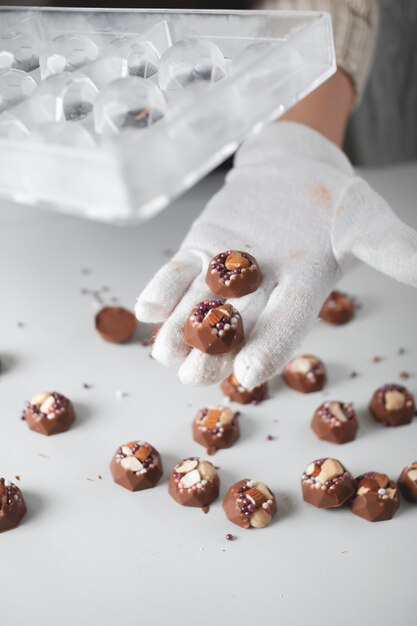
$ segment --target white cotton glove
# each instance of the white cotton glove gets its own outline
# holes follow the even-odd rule
[[[227,376],[232,370],[242,385],[249,388],[264,382],[280,370],[310,326],[316,319],[322,303],[346,269],[357,258],[400,281],[417,287],[417,233],[398,219],[385,201],[361,179],[355,176],[349,161],[337,147],[311,128],[291,122],[274,122],[243,144],[236,156],[234,167],[228,175],[225,186],[212,198],[187,235],[178,253],[157,273],[138,298],[135,314],[142,322],[163,323],[152,352],[155,359],[166,365],[180,364],[179,377],[183,383],[211,384]],[[245,332],[245,341],[239,350],[220,356],[208,355],[188,347],[183,338],[184,323],[193,306],[211,295],[204,279],[210,259],[217,254],[230,249],[247,251],[256,257],[264,278],[256,292],[230,301],[241,314]]]

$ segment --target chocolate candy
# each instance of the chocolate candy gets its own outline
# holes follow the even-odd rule
[[[277,510],[275,496],[271,491],[264,483],[248,479],[244,479],[231,486],[223,501],[223,508],[228,519],[233,523],[243,528],[264,528],[270,524],[274,515]]]
[[[229,408],[221,406],[211,406],[207,408],[200,409],[192,425],[193,439],[198,443],[206,447],[208,455],[213,455],[218,449],[231,447],[239,437],[240,433],[238,419],[239,413],[233,411]]]
[[[205,353],[217,355],[226,353],[240,345],[243,342],[244,336],[243,326],[241,317],[237,310],[230,304],[224,304],[219,300],[204,301],[194,307],[191,313],[187,319],[184,328],[184,337],[187,344]]]
[[[42,392],[35,395],[26,405],[22,417],[26,422],[30,429],[44,435],[53,435],[67,431],[75,420],[75,414],[72,404],[69,399],[57,392]]]
[[[282,374],[285,382],[288,386],[303,393],[308,393],[318,391],[324,388],[326,380],[326,373],[324,364],[317,358],[311,355],[303,355],[292,358],[285,366]]]
[[[408,466],[403,469],[399,478],[398,483],[402,494],[405,498],[411,502],[417,503],[417,462],[413,462]]]
[[[395,482],[389,479],[387,475],[375,472],[369,472],[359,476],[356,480],[356,487],[355,496],[351,504],[351,509],[354,514],[359,516],[370,522],[384,521],[392,518],[398,509],[400,505],[397,486]]]
[[[0,478],[0,532],[6,531],[17,527],[27,511],[23,496],[19,488],[14,484],[4,478]]]
[[[369,409],[375,420],[381,422],[386,426],[397,426],[407,424],[411,422],[413,418],[415,410],[414,398],[406,388],[400,385],[394,384],[387,384],[376,390],[370,402]]]
[[[350,321],[354,315],[354,300],[348,295],[339,291],[332,291],[323,304],[319,314],[319,318],[328,323],[336,325],[341,325]]]
[[[347,443],[355,439],[358,428],[358,423],[356,414],[351,403],[343,403],[336,401],[326,401],[317,408],[314,414],[311,424],[311,428],[320,439],[339,444]]]
[[[268,388],[267,383],[248,389],[242,386],[238,381],[232,372],[221,384],[221,389],[225,396],[235,402],[242,404],[246,404],[250,403],[257,404],[267,398],[268,392]]]
[[[153,446],[146,442],[142,441],[132,441],[119,447],[116,452],[112,460],[110,467],[113,479],[118,484],[132,491],[137,491],[152,488],[158,483],[163,473],[162,461],[158,452]]]
[[[202,508],[204,512],[208,512],[208,506],[218,497],[219,493],[220,482],[215,468],[210,462],[201,460],[197,457],[190,457],[181,460],[170,474],[169,483],[169,492],[173,499],[178,503],[185,506]]]
[[[216,255],[210,262],[206,277],[206,283],[213,293],[224,298],[235,298],[243,296],[253,292],[257,289],[262,279],[262,275],[258,265],[254,257],[246,252],[230,250]]]
[[[132,337],[135,331],[137,323],[135,315],[123,307],[109,306],[102,309],[96,314],[95,321],[95,325],[97,330],[103,339],[109,342],[118,343],[125,343]]]
[[[330,458],[324,458],[311,462],[307,467],[302,476],[301,481],[303,497],[305,501],[319,508],[334,508],[339,507],[352,497],[355,491],[355,487],[353,479],[350,473],[338,460]]]

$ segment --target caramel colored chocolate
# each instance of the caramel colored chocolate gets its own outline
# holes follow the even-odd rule
[[[414,417],[415,407],[414,399],[410,392],[403,386],[395,384],[387,384],[376,390],[370,402],[369,409],[375,420],[380,422],[387,426],[398,426],[410,423]]]
[[[314,414],[311,424],[311,428],[320,439],[338,444],[343,444],[351,441],[355,439],[358,428],[358,423],[356,414],[351,403],[343,403],[336,401],[326,401],[317,408]]]
[[[14,484],[4,478],[0,478],[0,533],[17,527],[27,511],[23,496],[19,488]]]
[[[248,389],[240,385],[234,374],[232,372],[221,384],[221,389],[225,396],[231,400],[238,403],[243,404],[251,403],[256,404],[266,399],[268,395],[268,387],[267,383]]]
[[[243,342],[244,336],[243,326],[241,317],[237,310],[230,304],[224,304],[218,300],[204,301],[194,307],[191,313],[187,319],[184,328],[184,336],[185,340],[188,345],[205,353],[218,355],[226,353],[240,345]]]
[[[301,478],[302,491],[304,500],[309,503],[319,508],[335,508],[341,506],[352,497],[355,491],[355,487],[353,479],[350,473],[338,460],[330,458],[323,458],[312,462],[308,465]]]
[[[241,297],[255,291],[258,287],[262,280],[262,275],[256,260],[253,256],[245,252],[230,250],[215,256],[210,262],[206,277],[206,283],[213,293],[224,298],[234,298]]]
[[[271,490],[262,482],[247,479],[243,479],[234,484],[228,491],[223,501],[223,508],[228,519],[233,523],[243,528],[263,528],[269,525],[277,510],[275,497]]]
[[[240,435],[239,425],[238,421],[239,413],[233,411],[229,408],[221,406],[211,406],[211,407],[200,409],[196,417],[193,421],[192,427],[193,439],[198,443],[207,448],[207,453],[212,456],[217,450],[231,447],[236,441]]]
[[[162,461],[159,453],[153,446],[146,442],[140,441],[132,441],[119,447],[116,452],[112,460],[110,467],[113,479],[118,484],[131,491],[138,491],[153,488],[159,481],[163,473]]]
[[[95,325],[97,330],[103,339],[109,342],[116,343],[126,343],[133,335],[136,328],[137,322],[134,314],[123,307],[109,306],[102,309],[96,314],[95,321]]]
[[[355,496],[351,503],[351,509],[354,514],[368,521],[373,522],[391,520],[398,509],[400,504],[397,485],[385,474],[374,472],[369,472],[360,476],[356,480],[356,485]]]
[[[328,323],[336,325],[341,325],[347,323],[353,318],[355,306],[354,305],[354,300],[348,295],[338,291],[332,291],[323,304],[319,314],[319,318]]]
[[[208,512],[208,506],[218,497],[219,493],[220,482],[216,471],[214,467],[210,462],[201,460],[197,457],[190,457],[181,460],[170,474],[169,483],[169,493],[176,502],[184,506],[195,507],[201,508],[204,512]]]
[[[27,403],[22,416],[31,430],[47,436],[61,433],[67,431],[75,420],[75,414],[72,404],[69,399],[57,392],[42,392],[37,394]]]
[[[302,355],[293,358],[285,365],[282,376],[286,384],[292,388],[303,393],[308,393],[322,390],[326,382],[326,373],[324,364],[316,357],[311,355]]]
[[[400,476],[398,481],[398,485],[400,489],[403,496],[410,502],[417,503],[417,461],[412,463],[408,466],[403,469]]]

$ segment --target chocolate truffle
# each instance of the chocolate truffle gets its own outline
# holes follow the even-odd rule
[[[153,446],[146,442],[140,441],[132,441],[119,447],[116,452],[112,460],[110,467],[113,479],[118,484],[132,491],[138,491],[154,487],[160,479],[163,473],[161,458],[158,452]]]
[[[314,414],[311,424],[311,428],[320,439],[334,443],[341,444],[349,442],[355,439],[358,428],[358,423],[356,414],[351,403],[344,403],[336,401],[326,401],[317,408]]]
[[[266,399],[268,394],[268,387],[266,382],[258,386],[249,389],[242,386],[238,381],[232,372],[221,384],[221,389],[225,396],[235,402],[242,404],[246,404],[250,403],[257,404]]]
[[[102,308],[96,315],[95,320],[95,325],[97,330],[103,339],[109,342],[116,343],[126,343],[133,335],[136,328],[137,322],[134,314],[123,307],[110,306]]]
[[[375,420],[381,422],[386,426],[397,426],[407,424],[411,422],[413,418],[415,410],[414,398],[406,388],[400,385],[394,384],[387,384],[376,390],[370,402],[369,409]]]
[[[256,260],[253,256],[245,252],[230,250],[216,255],[210,262],[206,277],[206,283],[213,293],[224,298],[235,298],[243,296],[253,292],[257,289],[263,278]]]
[[[0,532],[6,531],[17,527],[27,511],[23,496],[19,488],[14,484],[4,478],[0,478]]]
[[[228,519],[235,524],[243,528],[264,528],[270,524],[277,509],[275,497],[271,491],[264,483],[248,479],[244,479],[231,486],[223,501],[223,507]]]
[[[411,502],[417,503],[417,462],[413,462],[408,466],[404,468],[399,478],[398,483],[402,494],[405,498]]]
[[[341,325],[350,321],[354,315],[354,302],[353,298],[346,294],[338,291],[332,291],[323,304],[319,314],[319,318],[328,323],[336,325]]]
[[[326,381],[326,373],[324,364],[317,358],[311,355],[303,355],[295,357],[286,364],[283,371],[283,379],[288,386],[303,393],[308,393],[322,390]]]
[[[231,447],[240,436],[238,419],[239,413],[233,411],[229,408],[221,406],[211,406],[207,408],[200,409],[192,425],[193,439],[198,443],[206,447],[208,455],[213,455],[218,449]]]
[[[387,475],[375,472],[369,472],[362,475],[356,479],[356,487],[355,496],[351,504],[351,508],[352,512],[368,521],[373,522],[388,520],[392,518],[400,506],[397,485]]]
[[[205,353],[217,355],[226,353],[240,345],[243,342],[244,336],[243,326],[241,317],[237,310],[230,304],[224,304],[219,300],[204,301],[194,307],[185,324],[184,329],[184,337],[187,344]]]
[[[352,497],[355,491],[355,487],[353,479],[348,470],[337,460],[330,458],[325,458],[314,461],[308,465],[302,476],[301,480],[303,497],[305,501],[319,508],[332,508],[339,507]]]
[[[210,462],[201,460],[197,457],[190,457],[181,460],[170,474],[169,483],[169,492],[173,499],[178,503],[185,506],[202,508],[204,512],[208,512],[208,506],[218,497],[220,482],[215,468]]]
[[[46,435],[53,435],[67,431],[75,420],[75,414],[72,404],[69,399],[57,392],[42,392],[35,395],[26,405],[22,416],[31,430]]]

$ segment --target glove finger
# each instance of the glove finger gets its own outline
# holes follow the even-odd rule
[[[190,250],[180,250],[171,260],[160,269],[147,285],[139,296],[136,303],[135,310],[136,315],[139,320],[146,323],[157,323],[164,322],[169,316],[195,279],[201,271],[203,262],[201,255],[197,254]]]

